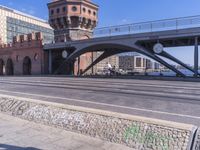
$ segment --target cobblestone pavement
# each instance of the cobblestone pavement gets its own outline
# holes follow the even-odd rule
[[[131,150],[130,148],[120,145],[107,142],[97,139],[66,131],[59,129],[46,126],[30,122],[9,116],[2,114],[0,114],[0,150],[55,150]]]

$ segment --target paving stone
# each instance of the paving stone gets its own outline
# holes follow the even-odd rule
[[[76,150],[74,149],[81,150],[94,150],[94,148],[97,148],[97,150],[130,150],[132,149],[125,146],[124,146],[107,142],[103,141],[99,139],[93,138],[86,136],[70,132],[55,128],[43,125],[28,122],[28,121],[17,118],[3,114],[0,113],[0,122],[1,126],[4,126],[4,128],[0,128],[0,150],[55,150]],[[5,133],[4,130],[8,130]],[[9,126],[6,127],[7,123]],[[60,139],[58,138],[60,135]]]

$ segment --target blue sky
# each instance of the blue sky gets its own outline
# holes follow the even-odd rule
[[[180,17],[198,15],[200,15],[200,0],[92,0],[100,6],[99,17],[99,27],[106,26],[132,23],[139,22],[156,20],[163,19]],[[48,13],[46,4],[51,0],[0,0],[0,4],[19,10],[44,19],[48,19]],[[175,56],[178,57],[186,63],[193,63],[193,48],[184,48],[174,49],[174,48],[168,51]]]

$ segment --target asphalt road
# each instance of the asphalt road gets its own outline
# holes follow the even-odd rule
[[[170,81],[148,80],[124,79],[104,79],[82,78],[53,77],[0,77],[0,94],[3,94],[15,96],[32,98],[47,101],[67,104],[92,108],[95,108],[112,111],[154,118],[179,122],[193,124],[200,126],[200,82],[192,82]]]

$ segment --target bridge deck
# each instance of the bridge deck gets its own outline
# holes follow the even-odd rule
[[[78,45],[88,43],[97,43],[102,42],[102,43],[106,41],[112,43],[112,41],[122,39],[135,39],[139,42],[146,43],[156,43],[158,39],[162,41],[162,44],[167,47],[183,46],[187,46],[194,45],[194,37],[200,37],[200,27],[197,27],[193,28],[183,29],[175,30],[159,31],[143,33],[131,34],[120,35],[101,37],[96,37],[91,39],[76,41],[69,41],[61,43],[57,43],[45,44],[44,46],[44,50],[63,49],[67,47],[75,47]]]

